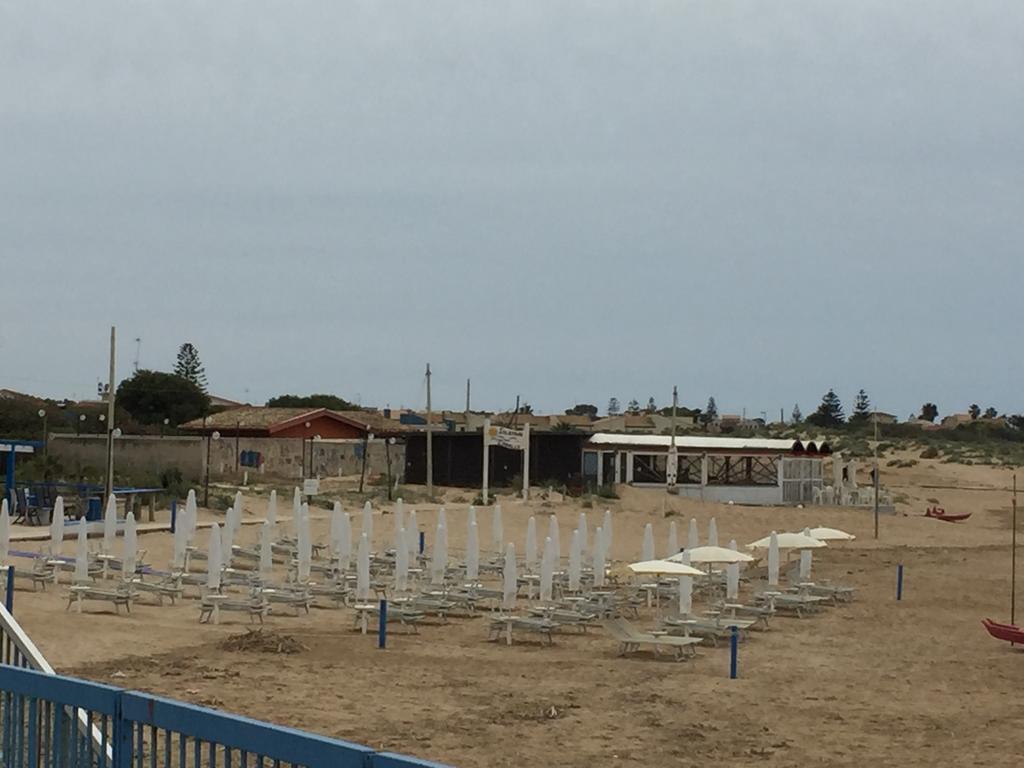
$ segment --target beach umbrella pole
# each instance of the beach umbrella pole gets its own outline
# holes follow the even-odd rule
[[[904,565],[900,562],[897,566],[897,582],[896,601],[902,601],[904,572]]]
[[[5,604],[6,610],[13,615],[14,586],[15,572],[15,568],[12,564],[7,566],[6,581]]]
[[[379,601],[379,617],[378,640],[378,649],[386,649],[387,631],[387,613],[388,607],[386,598]]]
[[[730,642],[730,679],[736,679],[738,676],[738,628],[734,625],[731,629]]]

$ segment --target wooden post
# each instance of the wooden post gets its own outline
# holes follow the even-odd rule
[[[427,414],[426,437],[426,481],[428,498],[432,501],[434,497],[433,488],[433,461],[432,438],[432,412],[431,389],[431,374],[430,363],[426,364],[426,400]]]
[[[107,402],[107,449],[104,498],[108,498],[113,491],[114,483],[113,453],[115,406],[115,395],[114,382],[116,374],[115,367],[116,343],[116,328],[112,326],[110,336],[109,370]]]
[[[1011,521],[1012,529],[1011,562],[1011,594],[1010,623],[1015,625],[1016,565],[1017,531],[1017,480],[1016,473],[1013,477],[1013,486],[1012,509]]]
[[[528,420],[524,423],[522,436],[523,444],[523,500],[528,502],[529,496],[530,474],[530,425]]]
[[[489,502],[489,458],[490,438],[489,434],[490,428],[490,419],[485,417],[483,428],[483,455],[482,478],[482,502],[485,507]]]

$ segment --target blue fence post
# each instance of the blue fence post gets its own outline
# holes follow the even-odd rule
[[[170,507],[170,532],[173,534],[176,530],[177,498],[171,500]]]
[[[379,617],[378,640],[378,648],[382,649],[386,648],[387,626],[387,599],[381,599],[379,603]]]
[[[112,761],[109,768],[131,768],[132,764],[133,740],[133,723],[124,717],[123,706],[123,692],[117,694],[115,706],[115,714],[113,718]],[[156,750],[156,745],[153,745],[152,749]]]
[[[7,567],[6,589],[5,596],[5,607],[9,613],[13,614],[14,590],[15,568],[12,564]]]
[[[897,582],[896,601],[902,601],[904,570],[904,565],[900,562],[897,566]]]
[[[730,642],[730,679],[736,679],[738,675],[738,628],[734,625],[731,629]]]
[[[421,531],[419,533],[419,554],[422,555],[425,550],[425,532]]]

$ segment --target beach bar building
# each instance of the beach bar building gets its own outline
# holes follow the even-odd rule
[[[674,454],[671,436],[665,435],[599,433],[591,436],[584,444],[582,456],[582,472],[585,485],[599,486],[625,483],[639,487],[667,487],[670,482],[669,463],[673,455],[676,465],[675,487],[679,495],[709,501],[759,505],[812,503],[815,488],[821,490],[823,483],[823,461],[832,451],[825,441],[682,435],[676,437]]]

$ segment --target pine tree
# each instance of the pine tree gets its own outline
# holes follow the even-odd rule
[[[657,409],[656,403],[654,398],[655,397],[651,396],[648,401],[646,411],[648,414],[652,414],[656,413]]]
[[[706,407],[700,417],[700,420],[706,430],[709,425],[717,421],[718,415],[717,405],[713,396],[708,399]]]
[[[620,414],[621,410],[620,402],[617,397],[611,397],[608,403],[607,410],[607,414],[610,416],[615,416]]]
[[[993,407],[989,406],[984,413],[984,418],[989,420],[996,419],[998,415],[997,410]]]
[[[803,421],[803,416],[800,408],[798,404],[795,404],[792,413],[791,417],[793,423],[798,424]]]
[[[972,420],[976,420],[980,417],[981,413],[981,408],[976,404],[972,404],[968,410],[968,412]]]
[[[635,399],[631,399],[627,405],[627,414],[634,415],[640,415],[641,409],[639,401]]]
[[[840,425],[845,421],[845,417],[840,400],[833,389],[829,389],[827,393],[823,396],[822,401],[817,410],[807,419],[808,423],[821,427],[832,427]]]
[[[933,423],[937,417],[939,412],[937,407],[934,403],[926,402],[922,407],[920,415],[916,418]]]
[[[207,381],[204,367],[201,362],[197,348],[190,343],[186,342],[179,348],[174,374],[196,385],[205,393],[207,389]]]
[[[853,413],[850,420],[852,422],[863,422],[867,420],[871,412],[871,406],[869,398],[865,390],[861,389],[856,396]]]

